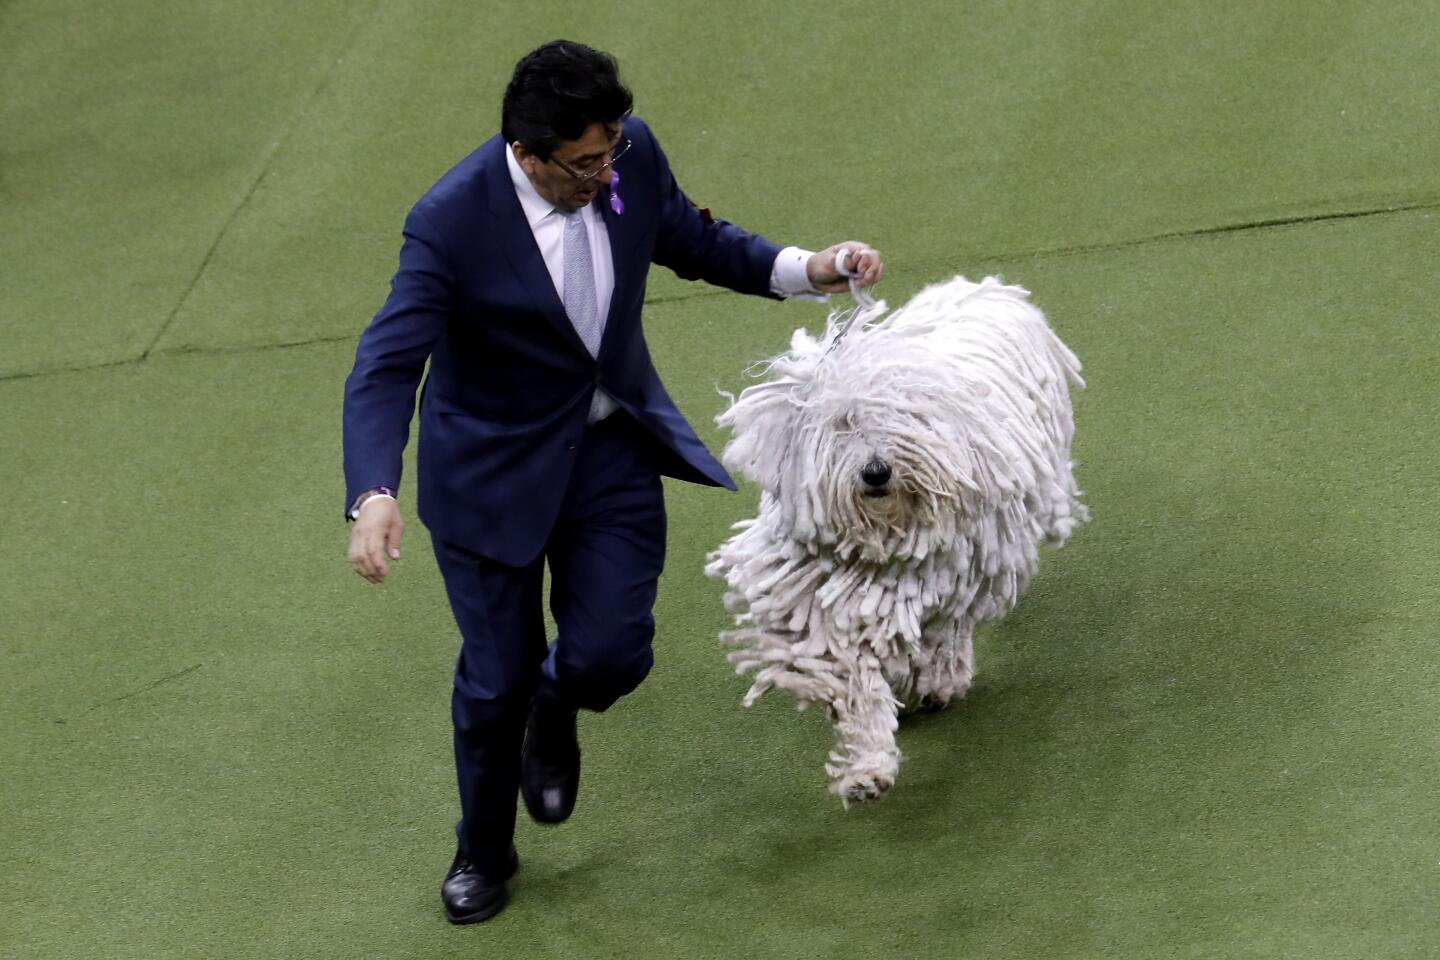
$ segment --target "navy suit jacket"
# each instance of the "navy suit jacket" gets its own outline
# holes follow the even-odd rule
[[[361,492],[381,486],[399,489],[403,451],[424,366],[431,363],[420,401],[418,512],[434,536],[509,565],[525,565],[539,555],[558,515],[596,387],[601,388],[655,437],[664,475],[734,489],[734,483],[696,436],[667,393],[654,368],[640,323],[649,265],[658,262],[687,279],[701,279],[745,293],[770,296],[769,281],[778,246],[721,220],[704,218],[678,187],[660,146],[644,122],[632,116],[623,125],[634,146],[616,165],[624,213],[617,216],[600,196],[614,265],[614,289],[598,358],[591,357],[567,317],[513,188],[500,135],[489,140],[447,173],[410,211],[389,298],[358,341],[355,364],[346,384],[343,420],[347,510]]]

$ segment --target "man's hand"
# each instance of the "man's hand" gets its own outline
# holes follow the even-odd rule
[[[388,496],[371,496],[362,503],[352,529],[347,559],[358,574],[372,583],[381,583],[388,573],[387,556],[395,561],[401,558],[400,545],[404,525],[397,502]]]
[[[861,286],[871,287],[883,277],[884,269],[883,261],[879,252],[860,241],[846,241],[817,252],[808,261],[806,268],[808,278],[815,289],[825,293],[836,293],[848,290],[849,279],[853,276]],[[850,251],[843,261],[846,273],[841,273],[837,264],[841,251]]]

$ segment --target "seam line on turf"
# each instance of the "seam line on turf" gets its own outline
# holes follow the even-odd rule
[[[361,31],[370,21],[379,5],[377,0],[365,15],[357,18],[345,40],[318,82],[305,98],[277,139],[273,141],[261,162],[259,171],[240,200],[223,222],[187,286],[146,347],[134,362],[143,362],[148,359],[171,328],[212,261],[223,239],[257,192],[284,146],[289,142],[317,99],[331,84],[340,65],[352,49]]]
[[[122,702],[128,700],[194,672],[204,666],[201,662],[160,678],[144,686],[125,694],[96,703],[71,719],[80,719],[109,704]],[[53,722],[58,725],[64,725],[69,721],[65,718],[56,718]]]
[[[1272,229],[1427,210],[1440,209],[1440,200],[1431,197],[1420,200],[1399,204],[1345,211],[1337,211],[1272,218],[1168,232],[1132,239],[1019,252],[984,255],[974,258],[980,262],[1032,259],[1055,256],[1067,256],[1126,249],[1155,243]]]
[[[994,254],[977,254],[970,259],[977,263],[1034,259],[1055,256],[1070,256],[1132,248],[1154,243],[1388,215],[1440,208],[1440,200],[1429,198],[1423,200],[1372,208],[1274,218],[1169,232],[1138,238],[1086,245]],[[0,383],[141,364],[153,356],[191,356],[291,348],[355,340],[354,334],[268,344],[210,346],[206,347],[179,346],[157,351],[155,347],[194,287],[219,242],[218,237],[190,286],[160,332],[144,353],[136,357],[67,367],[58,367],[15,373],[0,373]],[[647,298],[644,305],[669,304],[727,295],[730,291],[708,287],[692,293]],[[914,261],[906,266],[923,270],[933,266],[953,263],[955,258]],[[263,172],[227,223],[227,228],[264,177]],[[315,95],[324,90],[329,77],[316,89]]]

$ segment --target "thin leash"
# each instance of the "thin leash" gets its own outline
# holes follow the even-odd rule
[[[875,306],[876,301],[868,289],[861,286],[858,282],[856,270],[852,269],[848,262],[850,256],[854,251],[848,248],[840,251],[836,258],[836,271],[849,278],[849,289],[856,305],[837,325],[837,333],[826,350],[826,355],[833,351],[849,330],[856,316]]]

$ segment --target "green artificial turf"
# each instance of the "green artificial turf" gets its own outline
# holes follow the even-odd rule
[[[895,957],[1088,958],[1431,958],[1440,939],[1440,868],[1434,786],[1440,776],[1434,485],[1440,187],[1433,99],[1440,47],[1422,4],[911,4],[884,14],[858,4],[572,5],[138,3],[109,8],[18,0],[0,5],[0,454],[9,495],[0,590],[0,958]],[[1091,388],[1077,397],[1079,475],[1095,518],[1043,570],[1013,618],[982,632],[977,687],[951,711],[905,725],[900,785],[879,804],[844,811],[825,788],[826,721],[773,694],[747,712],[715,635],[728,623],[702,560],[757,498],[674,484],[654,675],[609,715],[584,718],[585,783],[575,820],[552,830],[522,822],[512,907],[480,928],[448,927],[436,893],[454,844],[447,694],[457,637],[406,479],[406,556],[383,588],[363,584],[344,564],[338,406],[356,335],[383,297],[405,207],[495,124],[500,87],[519,52],[562,33],[614,49],[690,192],[720,213],[790,243],[869,238],[890,256],[883,294],[896,304],[934,278],[995,273],[1027,286],[1084,363]],[[822,324],[826,308],[720,295],[656,274],[646,328],[666,384],[708,442],[724,443],[711,421],[749,362],[782,350],[793,326]]]

